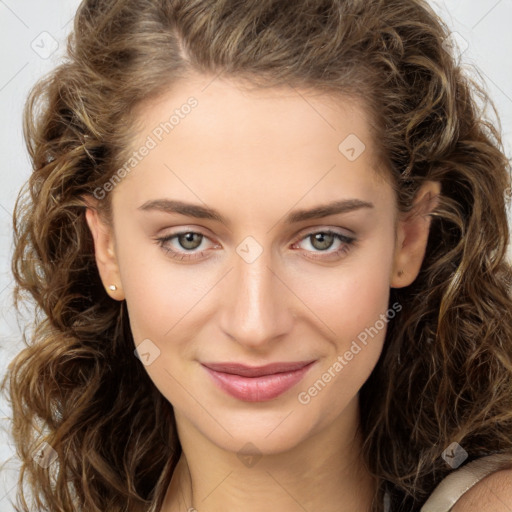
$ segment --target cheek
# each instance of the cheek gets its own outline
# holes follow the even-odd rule
[[[393,259],[393,246],[391,235],[387,236],[386,229],[382,229],[379,236],[366,240],[358,247],[353,248],[338,265],[330,268],[316,267],[308,263],[307,267],[295,269],[293,273],[294,287],[298,290],[303,301],[326,326],[325,335],[334,340],[340,350],[348,340],[354,338],[367,327],[372,326],[388,308],[390,286],[389,277]]]
[[[331,273],[317,274],[314,279],[308,280],[303,288],[305,302],[309,305],[316,315],[325,325],[323,329],[332,346],[322,361],[321,366],[313,372],[300,388],[297,399],[302,406],[309,408],[309,412],[317,411],[323,422],[327,422],[335,417],[356,395],[373,370],[380,356],[384,342],[388,324],[396,314],[395,309],[389,303],[389,271],[391,267],[393,246],[385,236],[372,244],[372,248],[360,251]]]
[[[152,337],[163,344],[172,339],[176,330],[180,329],[181,323],[190,324],[190,319],[201,310],[201,300],[215,285],[218,280],[217,272],[212,267],[189,265],[179,265],[166,256],[161,248],[145,239],[135,243],[133,238],[121,236],[118,241],[118,261],[128,308],[133,336],[136,344],[143,339]]]
[[[361,388],[372,372],[379,359],[383,347],[388,324],[395,313],[389,304],[389,287],[370,281],[364,283],[354,278],[344,289],[345,294],[342,298],[338,295],[337,307],[329,312],[324,311],[325,318],[329,318],[329,326],[336,334],[330,336],[331,346],[326,352],[320,364],[301,385],[296,397],[297,401],[304,409],[304,413],[313,418],[318,418],[318,427],[327,425],[342,413],[358,394]],[[371,293],[362,288],[365,284],[371,287]]]
[[[130,326],[135,346],[144,348],[142,354],[150,354],[146,360],[141,357],[148,375],[159,390],[172,404],[186,404],[191,397],[184,391],[192,386],[188,375],[190,362],[193,358],[194,343],[201,326],[195,316],[201,316],[202,307],[208,302],[201,300],[213,286],[216,281],[212,275],[205,272],[199,274],[192,266],[179,266],[167,260],[164,253],[160,254],[146,242],[144,250],[129,244],[123,246],[120,239],[121,256],[119,262],[129,317]]]

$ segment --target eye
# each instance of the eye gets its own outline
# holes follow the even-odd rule
[[[311,232],[294,243],[294,245],[298,245],[302,242],[306,242],[313,250],[307,248],[307,252],[313,253],[307,256],[313,259],[321,259],[328,260],[337,259],[349,251],[356,241],[355,237],[350,237],[332,230],[321,230],[323,231]],[[336,250],[327,251],[334,246]]]
[[[293,243],[294,247],[306,241],[312,249],[307,248],[305,252],[309,253],[307,257],[313,259],[318,259],[329,260],[338,259],[350,250],[356,241],[355,237],[350,237],[332,230],[327,229],[322,231],[310,232],[305,236],[303,235]],[[206,255],[208,247],[205,247],[204,242],[210,239],[201,233],[192,231],[183,231],[155,239],[158,244],[169,257],[182,261],[188,261],[202,258]],[[222,247],[217,244],[212,244],[213,247]],[[334,246],[336,250],[329,250]],[[201,251],[196,250],[202,247]]]
[[[205,248],[203,242],[209,239],[201,233],[192,231],[184,231],[163,237],[161,237],[156,239],[159,245],[169,257],[182,261],[185,260],[191,260],[203,257],[205,254]],[[203,244],[203,250],[196,252],[192,252],[202,246]],[[173,247],[172,241],[176,242]]]

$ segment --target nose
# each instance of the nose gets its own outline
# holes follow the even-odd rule
[[[292,299],[294,294],[286,287],[284,276],[280,276],[278,271],[273,268],[270,251],[265,250],[255,261],[249,262],[234,254],[234,267],[227,277],[225,284],[221,292],[225,296],[221,301],[223,308],[221,314],[221,329],[226,335],[240,344],[253,349],[265,350],[277,340],[282,339],[292,328],[294,320]]]

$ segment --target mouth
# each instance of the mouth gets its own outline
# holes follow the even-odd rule
[[[216,385],[222,390],[233,397],[248,402],[262,402],[276,398],[296,385],[316,362],[316,360],[287,363],[274,363],[263,366],[253,367],[235,363],[201,363]]]

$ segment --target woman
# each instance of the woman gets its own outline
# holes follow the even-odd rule
[[[16,247],[13,266],[19,293],[29,290],[43,314],[28,346],[11,364],[9,377],[14,437],[38,510],[181,511],[258,511],[263,509],[346,511],[508,510],[512,499],[512,331],[511,267],[505,256],[509,233],[505,211],[511,185],[498,131],[476,111],[475,86],[463,75],[446,48],[447,29],[422,0],[229,1],[85,1],[79,7],[66,61],[32,91],[25,112],[25,132],[34,171],[15,211]]]

